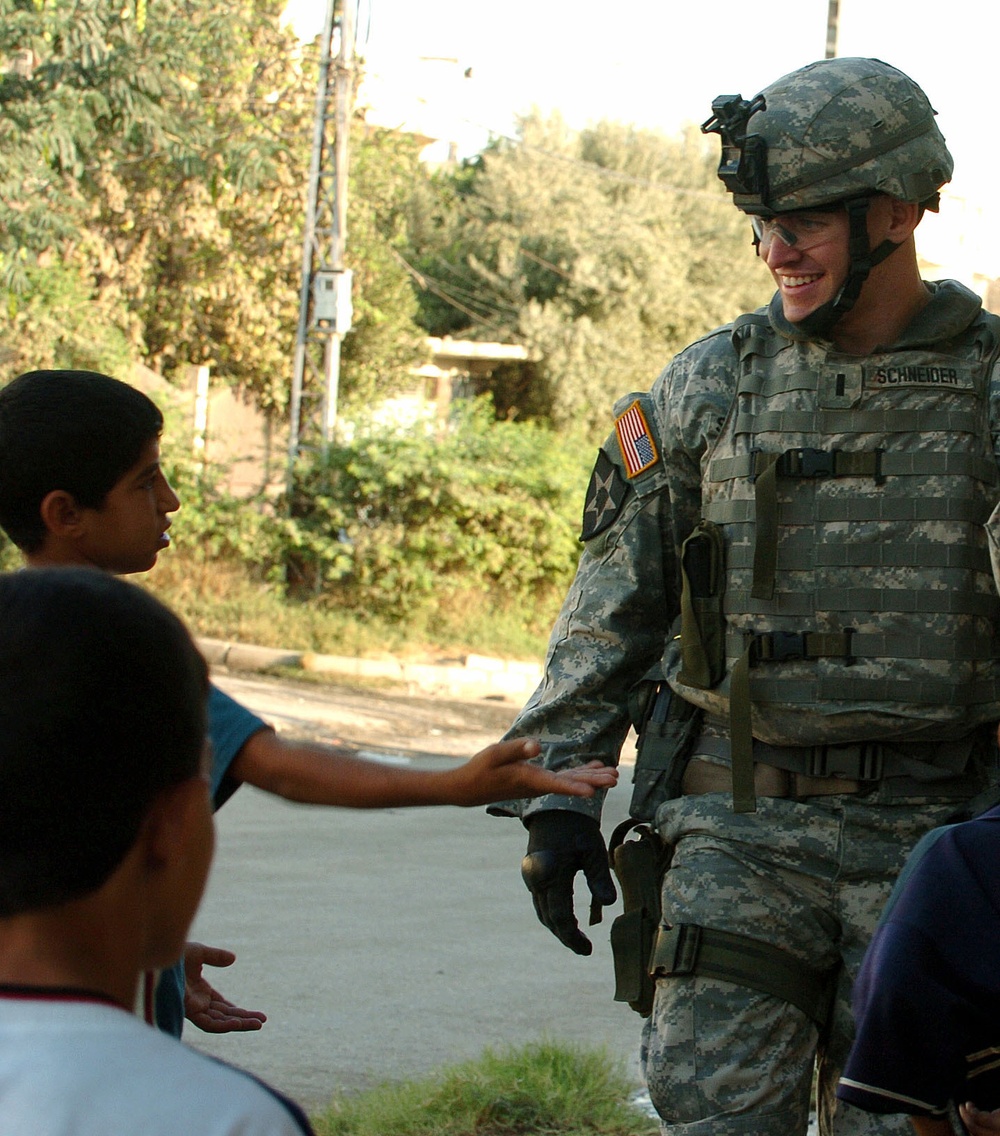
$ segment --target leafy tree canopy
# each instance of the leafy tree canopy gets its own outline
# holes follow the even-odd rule
[[[0,295],[10,315],[0,374],[42,364],[121,368],[123,357],[138,356],[170,377],[187,363],[211,363],[215,374],[250,395],[264,408],[282,412],[288,396],[298,317],[303,228],[317,79],[317,45],[304,49],[280,20],[285,0],[159,0],[149,8],[104,0],[0,0],[0,235]],[[359,133],[356,142],[349,264],[356,269],[356,332],[345,355],[342,379],[346,395],[397,382],[415,351],[414,301],[405,267],[391,256],[399,238],[402,187],[411,188],[417,169],[415,147],[388,135]]]
[[[716,176],[717,155],[693,130],[678,139],[608,121],[581,132],[570,131],[558,116],[543,118],[535,114],[521,120],[519,142],[497,142],[456,177],[441,178],[414,200],[411,230],[413,258],[428,279],[421,297],[421,320],[429,332],[526,343],[536,361],[528,382],[496,392],[500,408],[549,417],[558,425],[583,423],[604,432],[612,399],[632,389],[645,389],[673,353],[705,331],[764,301],[770,291],[766,272],[753,259],[746,221],[733,209]]]
[[[279,414],[285,411],[298,317],[302,236],[316,84],[316,46],[304,49],[280,22],[283,0],[159,0],[147,10],[136,0],[0,0],[0,280],[0,296],[8,315],[0,375],[39,365],[75,365],[120,370],[131,355],[172,377],[189,363],[211,363],[215,374]],[[604,430],[612,398],[648,383],[671,354],[694,337],[767,296],[766,275],[750,256],[745,228],[715,178],[715,154],[695,132],[678,139],[609,122],[575,133],[558,116],[524,118],[518,142],[499,141],[462,169],[428,177],[412,139],[354,124],[346,262],[354,271],[355,326],[342,347],[341,388],[346,404],[369,401],[402,385],[418,352],[420,330],[526,344],[534,362],[498,374],[493,395],[499,412]]]

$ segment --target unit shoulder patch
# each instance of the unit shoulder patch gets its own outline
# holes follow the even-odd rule
[[[586,495],[580,540],[585,542],[605,531],[617,518],[628,494],[629,485],[622,477],[618,469],[602,449],[598,455]]]
[[[615,428],[627,475],[631,479],[653,466],[660,459],[647,421],[638,398],[615,420]]]

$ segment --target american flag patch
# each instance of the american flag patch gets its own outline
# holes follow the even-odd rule
[[[616,419],[615,427],[628,478],[633,478],[656,463],[658,459],[657,451],[638,400]]]

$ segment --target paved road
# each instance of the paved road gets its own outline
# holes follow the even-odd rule
[[[250,1068],[312,1108],[322,1105],[334,1089],[358,1090],[384,1079],[402,1079],[478,1055],[484,1048],[548,1038],[605,1047],[636,1076],[640,1018],[612,999],[612,967],[607,937],[610,918],[594,930],[595,954],[584,959],[569,952],[538,924],[517,870],[525,839],[519,822],[489,817],[482,811],[439,808],[360,811],[293,806],[244,786],[219,814],[218,857],[193,937],[237,950],[239,959],[233,970],[219,973],[218,987],[240,1004],[265,1010],[270,1018],[261,1033],[212,1037],[190,1030],[188,1041]],[[494,703],[468,705],[335,691],[226,677],[219,683],[283,729],[320,736],[325,731],[403,760],[447,764],[497,738],[515,708]],[[613,791],[605,811],[605,832],[627,811],[628,784]]]

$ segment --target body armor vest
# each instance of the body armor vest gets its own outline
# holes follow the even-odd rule
[[[703,464],[703,521],[720,550],[717,595],[700,601],[697,618],[717,620],[705,637],[718,645],[716,672],[670,674],[671,683],[685,699],[716,715],[730,714],[730,694],[748,688],[754,738],[775,746],[823,745],[894,738],[924,741],[962,737],[978,724],[1000,717],[1000,607],[983,526],[1000,498],[1000,477],[992,448],[988,393],[995,337],[982,320],[941,350],[896,351],[857,358],[828,353],[813,342],[793,342],[776,334],[762,313],[738,319],[732,335],[740,361],[737,391],[722,431]]]

